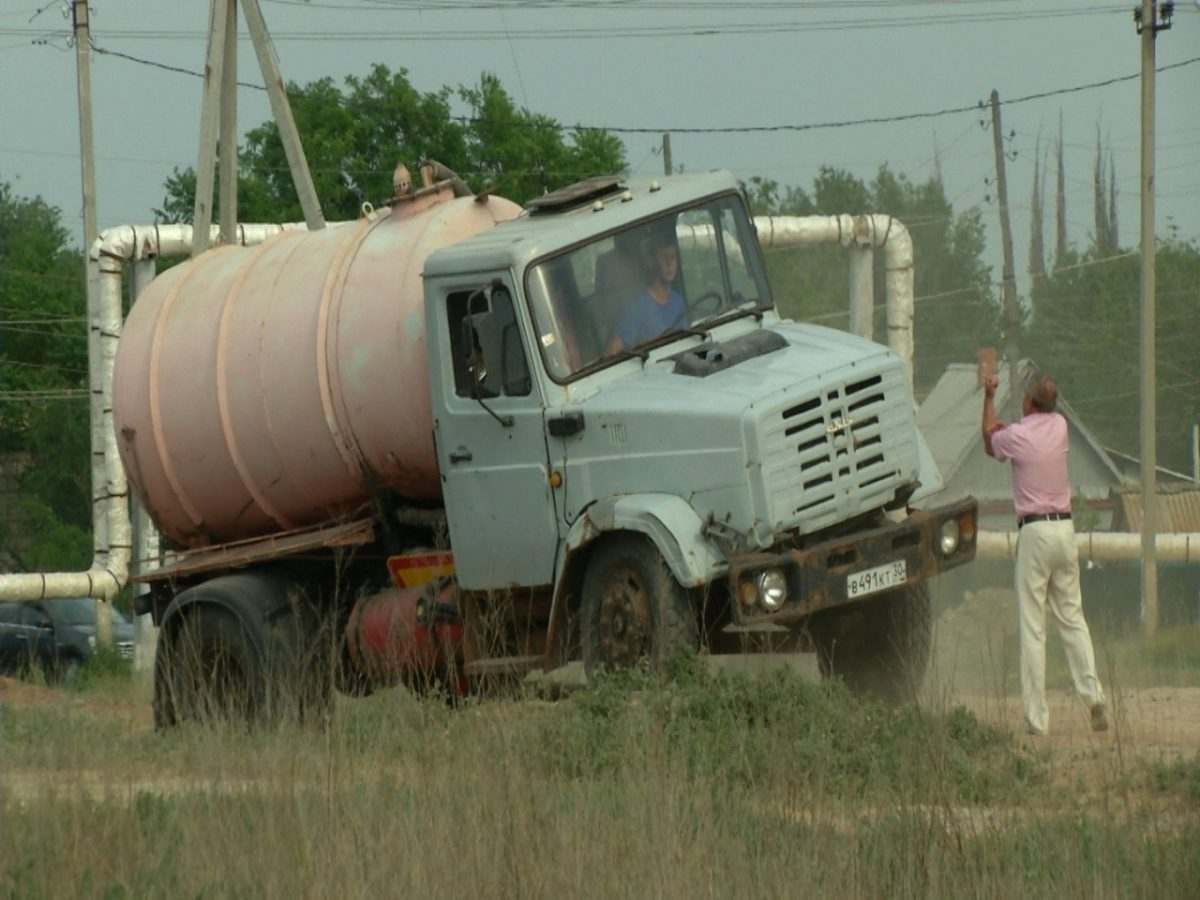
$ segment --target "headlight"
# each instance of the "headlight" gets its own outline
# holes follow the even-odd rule
[[[89,648],[94,651],[96,648],[96,639],[95,635],[87,635],[87,641]]]
[[[784,604],[787,598],[787,581],[783,572],[777,569],[763,571],[757,578],[757,586],[759,599],[763,607],[768,611],[773,612],[779,610]]]
[[[940,541],[941,551],[944,556],[948,556],[955,552],[959,545],[960,533],[959,526],[957,520],[952,519],[942,523]]]

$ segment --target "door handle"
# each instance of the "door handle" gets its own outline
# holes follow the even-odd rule
[[[465,447],[461,446],[449,452],[449,461],[453,464],[472,461],[473,457],[472,453]]]

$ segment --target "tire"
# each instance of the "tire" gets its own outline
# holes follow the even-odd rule
[[[255,721],[262,705],[263,671],[259,652],[234,614],[218,607],[205,605],[185,612],[166,640],[161,640],[156,654],[154,711],[156,726],[165,727],[184,722],[234,721],[248,723]]]
[[[678,653],[694,653],[700,644],[696,613],[687,592],[673,577],[657,550],[647,539],[633,535],[618,535],[606,539],[593,552],[587,564],[582,588],[581,639],[585,671],[590,678],[602,669],[611,671],[632,668],[646,661],[656,670]]]
[[[334,640],[321,626],[323,620],[306,601],[292,580],[281,574],[262,572],[220,577],[180,593],[166,613],[155,660],[154,687],[154,715],[156,726],[166,728],[184,722],[228,721],[249,725],[272,723],[284,719],[325,721],[332,704]]]
[[[852,691],[894,704],[915,700],[928,667],[932,641],[932,616],[927,586],[921,585],[887,593],[844,609],[814,614],[808,627],[817,653],[822,677],[840,677]]]

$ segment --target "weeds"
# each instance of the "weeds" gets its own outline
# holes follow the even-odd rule
[[[61,702],[8,709],[0,739],[0,896],[379,896],[479,897],[788,895],[923,897],[1185,896],[1200,879],[1200,826],[1195,815],[1166,820],[1101,796],[1087,809],[1044,775],[1045,763],[964,709],[892,709],[856,699],[836,683],[812,684],[784,670],[752,677],[714,674],[694,659],[679,659],[665,678],[639,671],[612,675],[558,703],[522,698],[452,708],[396,690],[337,705],[326,727],[258,729],[187,726],[156,734],[141,703],[125,702],[122,715],[96,715],[91,706],[139,685],[115,676]],[[1159,792],[1193,799],[1200,777],[1200,760],[1157,772]]]
[[[1158,762],[1152,770],[1152,782],[1156,790],[1165,793],[1177,794],[1200,804],[1200,753],[1190,760],[1178,760],[1171,762]]]
[[[121,688],[131,681],[133,674],[131,660],[124,658],[115,647],[99,647],[70,681],[65,683],[65,687],[82,692],[90,691],[99,688]]]

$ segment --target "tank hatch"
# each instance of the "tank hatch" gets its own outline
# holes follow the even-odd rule
[[[531,214],[545,214],[562,212],[621,191],[623,184],[621,176],[607,175],[589,178],[548,193],[529,201],[527,207]]]

